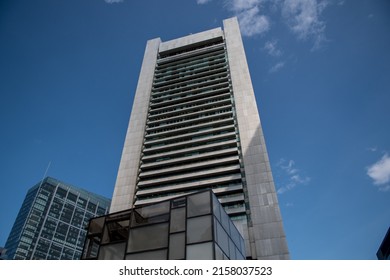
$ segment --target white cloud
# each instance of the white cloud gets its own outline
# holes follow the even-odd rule
[[[271,41],[267,41],[264,46],[264,50],[266,50],[267,51],[269,55],[273,56],[277,56],[277,57],[282,55],[282,51],[278,48],[276,39]]]
[[[248,10],[245,10],[238,14],[237,17],[240,25],[240,29],[243,36],[247,36],[250,37],[256,35],[258,35],[264,33],[270,29],[270,25],[268,17],[264,16],[265,15],[260,15],[259,10],[260,9],[256,6]]]
[[[212,1],[213,0],[197,0],[197,4],[201,5],[204,4],[205,4]]]
[[[278,194],[282,194],[295,188],[300,185],[307,185],[311,180],[311,178],[307,176],[303,176],[301,171],[295,167],[295,162],[292,160],[286,161],[285,159],[281,159],[276,165],[277,166],[282,170],[284,171],[285,175],[287,178],[287,183],[284,184],[284,186],[280,187],[277,191]]]
[[[298,172],[298,171],[295,167],[294,169],[295,162],[293,160],[289,160],[287,164],[285,164],[286,162],[286,160],[282,158],[277,164],[280,168],[284,170],[289,174],[294,174]]]
[[[279,21],[278,18],[272,18],[279,14],[282,14],[282,19],[286,24],[289,30],[295,34],[300,40],[314,40],[313,50],[319,49],[326,40],[325,32],[326,24],[321,18],[322,12],[331,4],[343,5],[345,0],[318,0],[223,0],[224,7],[233,13],[238,19],[242,35],[248,37],[264,34],[271,29],[271,22]],[[213,0],[196,0],[198,4],[205,4]]]
[[[299,39],[305,40],[310,38],[314,38],[314,49],[320,47],[322,43],[326,40],[325,36],[325,32],[326,24],[320,18],[321,12],[328,6],[328,2],[324,0],[320,1],[314,0],[285,0],[282,5],[282,14],[287,23],[288,26],[293,33],[297,35]]]
[[[124,1],[122,0],[103,0],[107,3],[109,4],[120,3]]]
[[[232,1],[228,1],[227,3],[230,9],[235,12],[242,12],[240,11],[251,9],[256,6],[260,5],[260,4],[265,1],[259,0],[230,0]]]
[[[390,182],[390,158],[388,154],[386,153],[381,159],[372,165],[368,167],[367,171],[367,175],[372,179],[374,184],[377,185],[384,185]],[[386,189],[386,190],[390,190],[389,186],[384,186],[386,187],[381,187],[382,191]]]
[[[290,183],[288,184],[287,184],[284,186],[278,189],[277,192],[278,194],[282,194],[290,190],[291,190],[296,187],[296,184]]]
[[[274,66],[270,68],[269,73],[275,73],[285,66],[285,62],[278,62],[278,63],[274,65]]]
[[[269,18],[265,15],[260,13],[260,8],[262,3],[267,0],[231,0],[225,2],[229,10],[233,12],[238,19],[240,25],[240,29],[243,36],[249,37],[261,34],[267,32],[270,28],[270,22]]]
[[[303,177],[302,179],[301,175],[298,174],[296,175],[291,176],[291,181],[296,183],[297,184],[306,184],[310,182],[310,178],[308,177]]]

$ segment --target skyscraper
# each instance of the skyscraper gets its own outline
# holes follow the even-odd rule
[[[263,134],[237,19],[233,18],[223,21],[223,28],[217,28],[165,42],[157,38],[148,41],[146,47],[119,169],[110,211],[114,212],[158,202],[191,192],[211,188],[245,239],[247,259],[289,259],[289,254]]]
[[[48,177],[29,189],[16,219],[5,246],[7,250],[8,259],[24,260],[29,259],[79,259],[83,248],[86,232],[85,228],[91,217],[100,216],[108,213],[108,208],[111,200],[98,195],[62,182],[50,177]]]

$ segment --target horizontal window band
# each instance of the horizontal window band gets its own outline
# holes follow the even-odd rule
[[[150,101],[150,108],[149,113],[153,113],[156,111],[164,110],[173,106],[177,106],[188,103],[193,102],[200,100],[207,99],[205,98],[211,99],[216,97],[220,95],[230,93],[231,89],[227,80],[215,85],[208,85],[204,87],[196,88],[198,89],[188,91],[176,93],[171,95],[164,96],[164,100],[161,101],[163,102],[153,103],[153,97]]]
[[[215,53],[223,51],[225,51],[225,45],[222,41],[220,44],[210,47],[191,52],[186,52],[181,55],[176,56],[172,56],[168,58],[163,58],[157,59],[157,68],[160,69],[164,67],[167,67],[172,66],[176,64],[185,62],[189,60],[193,60],[195,58],[201,58],[207,56],[215,55]]]
[[[182,182],[191,181],[206,178],[211,178],[222,175],[229,174],[240,173],[240,164],[233,164],[235,165],[221,167],[209,168],[205,170],[188,172],[180,175],[173,175],[162,177],[157,179],[153,178],[148,178],[142,179],[138,182],[137,186],[141,189],[145,187],[149,187],[159,185],[163,185],[175,182],[175,183]]]
[[[162,166],[168,166],[172,164],[175,164],[192,162],[195,160],[207,159],[211,159],[220,156],[238,155],[238,148],[236,147],[232,147],[234,148],[225,149],[217,151],[206,152],[201,154],[190,156],[192,157],[184,157],[176,158],[164,161],[156,162],[145,163],[141,163],[140,168],[142,170],[148,170],[154,168],[158,168]]]
[[[227,60],[227,57],[225,51],[220,51],[211,56],[206,56],[202,58],[198,59],[193,59],[183,63],[179,63],[172,67],[167,67],[158,69],[156,67],[154,74],[154,78],[157,80],[172,76],[178,75],[194,70],[199,69],[205,66],[215,65]]]
[[[146,196],[137,197],[134,205],[137,206],[149,204],[171,199],[176,197],[181,196],[208,189],[207,187],[205,188],[200,188],[192,190],[172,192],[165,193]],[[242,192],[243,188],[241,184],[237,184],[235,185],[227,185],[224,187],[224,191],[229,188],[230,190],[227,195],[219,191],[223,187],[216,188],[211,187],[213,191],[216,195],[221,204],[224,205],[223,199],[228,196],[236,197],[236,202],[240,202],[244,201],[244,196]]]
[[[205,92],[208,87],[211,90],[217,90],[223,88],[229,88],[229,77],[227,73],[223,73],[217,75],[211,79],[201,79],[195,83],[187,84],[183,86],[171,87],[163,91],[159,90],[154,91],[152,88],[152,95],[151,104],[157,104],[166,101],[167,97],[171,98],[178,97],[183,97],[190,94],[194,95],[196,94]],[[153,96],[162,94],[166,95],[161,98],[153,98]]]
[[[232,107],[232,101],[230,98],[230,94],[226,94],[224,98],[207,98],[204,102],[200,102],[192,103],[196,105],[181,106],[181,107],[177,106],[178,109],[176,110],[171,111],[159,114],[151,115],[149,113],[148,119],[148,123],[151,123],[155,121],[164,120],[168,120],[174,117],[179,116],[184,116],[188,114],[210,109],[218,106],[218,107],[226,105],[231,105]]]
[[[192,52],[184,52],[180,55],[178,55],[174,57],[172,57],[168,60],[164,58],[158,58],[156,62],[156,67],[158,70],[163,69],[170,68],[174,68],[179,64],[183,64],[196,60],[201,60],[208,57],[213,57],[219,54],[220,53],[226,53],[226,48],[224,44],[220,44],[219,46],[216,46]]]
[[[150,157],[154,157],[158,158],[160,156],[164,159],[168,153],[173,153],[177,151],[183,151],[185,150],[189,151],[193,151],[196,153],[200,152],[203,147],[207,149],[208,150],[207,146],[208,147],[213,147],[210,145],[214,145],[222,143],[228,143],[228,141],[232,141],[233,140],[237,143],[237,139],[235,133],[233,136],[227,137],[223,137],[219,139],[217,139],[206,141],[199,142],[180,146],[162,150],[154,152],[142,152],[143,158]],[[236,146],[232,144],[231,146]],[[206,139],[208,138],[203,138]]]
[[[155,77],[153,82],[152,87],[156,89],[165,86],[169,84],[177,84],[186,81],[209,75],[227,70],[227,63],[225,57],[217,63],[216,62],[212,64],[208,63],[203,63],[202,67],[196,68],[194,65],[190,68],[185,68],[181,71],[176,74],[167,75],[158,79]]]
[[[201,145],[210,142],[218,140],[229,140],[236,139],[236,135],[235,132],[229,132],[231,133],[220,134],[213,136],[202,138],[176,143],[171,144],[157,147],[153,148],[144,148],[143,150],[143,154],[146,155],[150,153],[156,153],[174,149],[181,149],[187,146],[192,147],[194,146],[192,145]]]
[[[239,157],[236,155],[215,159],[208,159],[200,161],[194,163],[190,162],[186,164],[181,164],[171,167],[161,167],[156,170],[146,171],[141,171],[139,175],[140,178],[146,178],[150,177],[166,175],[179,172],[185,172],[191,170],[195,170],[224,165],[231,164],[239,162]]]
[[[158,160],[165,157],[184,156],[187,154],[201,153],[203,151],[207,151],[211,149],[218,149],[216,148],[222,149],[227,146],[236,146],[237,144],[236,140],[235,139],[233,140],[229,140],[217,143],[202,146],[190,148],[180,149],[164,153],[162,153],[155,155],[146,156],[142,156],[141,160],[142,162],[146,162],[152,160]]]
[[[204,62],[201,64],[182,68],[175,71],[171,71],[167,72],[165,76],[158,78],[155,75],[152,85],[154,88],[158,88],[161,85],[168,83],[177,83],[186,79],[193,79],[197,77],[197,76],[210,75],[211,71],[226,69],[228,70],[228,65],[225,57],[224,57],[212,62]]]
[[[159,139],[153,140],[149,139],[145,139],[144,146],[147,147],[151,147],[154,145],[166,145],[188,141],[194,140],[194,138],[201,137],[205,137],[205,135],[214,134],[216,135],[231,132],[236,130],[233,123],[229,125],[224,125],[213,127],[195,129],[195,131],[182,131],[176,135],[171,136],[167,137],[163,137]]]
[[[234,125],[234,121],[233,118],[228,118],[224,119],[218,120],[212,122],[208,122],[190,126],[181,128],[178,128],[174,130],[163,131],[155,133],[146,134],[145,137],[145,141],[151,141],[156,140],[165,139],[169,137],[179,137],[184,135],[187,133],[193,133],[208,129],[216,128],[229,125],[232,126]]]
[[[212,50],[220,48],[225,46],[223,37],[222,36],[214,38],[194,44],[182,46],[182,47],[164,50],[159,50],[158,57],[158,62],[165,62],[171,59],[177,60],[181,58],[185,58],[185,56],[189,54],[193,56],[206,50]]]
[[[241,178],[241,174],[235,174],[233,175],[228,175],[217,178],[208,179],[204,180],[196,180],[192,182],[169,185],[163,187],[159,187],[142,190],[137,190],[136,192],[136,196],[148,195],[152,194],[168,192],[179,190],[189,190],[195,188],[210,186],[212,185],[226,183],[233,181],[240,180]]]
[[[167,125],[171,124],[168,122],[172,122],[175,124],[181,123],[188,120],[195,120],[201,115],[213,113],[217,113],[220,111],[231,111],[232,109],[232,104],[230,103],[227,104],[223,102],[218,106],[215,105],[211,108],[197,111],[186,114],[176,116],[172,116],[172,117],[160,120],[152,121],[147,121],[147,125],[149,128],[156,127],[160,127],[166,124],[163,123],[168,123],[165,125]],[[175,122],[172,121],[177,121]]]
[[[194,85],[199,84],[205,81],[215,80],[216,78],[225,77],[228,75],[227,67],[222,67],[202,74],[195,77],[190,77],[190,79],[186,79],[181,81],[175,82],[171,82],[165,85],[155,86],[154,84],[152,87],[152,92],[163,92],[169,90],[173,88],[181,88],[186,86],[190,86]]]
[[[163,132],[169,130],[175,130],[180,129],[186,127],[190,127],[195,125],[207,123],[218,120],[227,119],[233,118],[233,113],[232,111],[229,111],[225,112],[217,113],[202,117],[193,119],[187,120],[180,122],[165,125],[157,126],[159,127],[146,128],[146,134]]]

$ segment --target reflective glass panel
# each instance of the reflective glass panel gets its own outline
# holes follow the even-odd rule
[[[67,191],[63,189],[60,187],[59,187],[56,192],[56,197],[58,197],[62,199],[65,199],[67,192]]]
[[[91,219],[90,224],[88,230],[88,234],[95,234],[102,233],[105,219],[105,217],[98,217],[100,218]]]
[[[96,209],[97,204],[96,206],[96,204],[92,202],[88,202],[87,210],[93,213],[95,213]]]
[[[61,259],[64,260],[71,260],[73,259],[74,251],[74,250],[66,248],[63,249],[63,250]]]
[[[240,244],[241,244],[240,248],[241,246],[240,250],[245,257],[246,252],[245,254],[246,250],[245,252],[246,248],[245,247],[245,242],[243,238],[240,238]]]
[[[218,260],[222,260],[224,259],[223,255],[224,255],[223,253],[217,244],[215,242],[215,259]]]
[[[169,255],[169,259],[184,259],[185,257],[185,233],[183,232],[184,233],[180,233],[172,234],[170,236]]]
[[[181,197],[183,198],[180,198],[172,200],[171,207],[172,208],[182,207],[186,205],[186,197]]]
[[[159,248],[168,247],[168,223],[164,223],[162,224],[158,224],[136,228],[131,229],[129,234],[128,247],[127,252],[134,252]]]
[[[107,222],[104,230],[104,234],[102,240],[102,244],[107,243],[127,240],[128,234],[128,226],[129,220],[125,221],[113,221]]]
[[[170,230],[171,233],[174,232],[184,231],[185,229],[185,218],[186,220],[185,213],[185,207],[181,207],[183,208],[179,208],[173,209],[171,211]]]
[[[127,212],[120,212],[116,214],[112,214],[107,216],[106,219],[106,224],[104,229],[104,233],[102,241],[102,243],[105,243],[121,241],[127,240],[128,236],[128,231],[130,220],[130,212],[126,211]]]
[[[148,224],[167,221],[169,220],[169,213],[170,203],[171,202],[167,201],[166,202],[154,204],[153,205],[145,206],[138,208],[133,209],[132,220],[131,226],[133,227]]]
[[[221,206],[218,200],[215,195],[212,195],[213,199],[213,212],[217,219],[220,220],[221,218],[220,214],[220,210]]]
[[[235,246],[232,240],[229,237],[229,258],[232,260],[236,259],[235,251],[235,249],[236,251]]]
[[[204,216],[188,219],[187,222],[187,243],[193,243],[207,241],[212,240],[212,225],[211,220],[212,216],[210,215],[206,215],[208,216]]]
[[[98,259],[103,260],[123,260],[125,251],[125,246],[126,246],[125,242],[120,242],[122,243],[116,243],[105,245],[100,246],[99,254]]]
[[[221,224],[228,233],[229,233],[229,223],[230,219],[228,215],[226,213],[222,207],[221,210]]]
[[[210,208],[210,193],[208,192],[203,192],[201,193],[188,196],[187,201],[188,199],[188,207],[187,205],[188,210],[187,217],[192,217],[207,214],[209,214],[211,209]]]
[[[129,254],[126,257],[127,260],[166,260],[167,258],[167,250],[165,249],[164,250],[160,250],[154,251],[137,253]]]
[[[229,239],[227,234],[225,231],[219,223],[217,223],[217,242],[218,244],[226,255],[229,255]]]
[[[238,260],[242,260],[246,259],[246,256],[242,255],[237,248],[235,248],[236,250],[236,259]]]
[[[231,221],[230,220],[229,226],[230,224],[230,236],[232,239],[236,246],[240,248],[241,245],[240,242],[241,235],[239,233],[237,229]]]
[[[101,216],[105,214],[106,213],[106,209],[99,206],[97,210],[97,216]]]
[[[67,199],[73,202],[76,202],[77,198],[77,195],[73,194],[74,193],[69,192],[67,196]]]
[[[186,258],[188,260],[203,260],[201,259],[212,260],[213,258],[213,244],[212,242],[209,242],[205,243],[191,245],[187,245]]]

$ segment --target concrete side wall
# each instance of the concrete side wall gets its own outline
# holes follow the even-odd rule
[[[131,115],[125,141],[113,196],[110,211],[111,213],[127,209],[133,206],[133,202],[137,176],[144,135],[150,96],[152,86],[158,51],[161,41],[158,37],[157,39],[149,40],[146,47],[140,74],[132,108]]]
[[[224,31],[228,55],[234,97],[243,156],[244,167],[246,178],[247,190],[247,194],[249,201],[251,218],[248,222],[248,231],[244,230],[244,236],[246,239],[247,255],[249,251],[254,259],[288,259],[289,255],[279,207],[267,152],[254,93],[241,37],[238,23],[236,18],[224,20]]]

